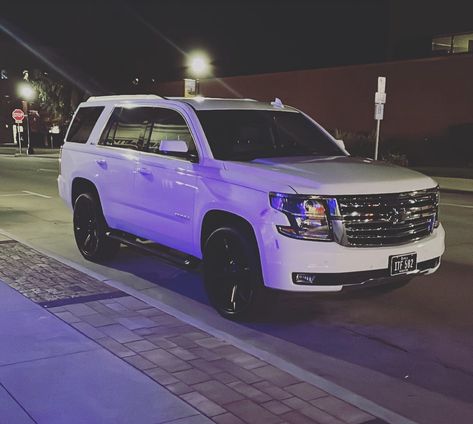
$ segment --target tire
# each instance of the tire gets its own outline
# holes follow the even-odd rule
[[[82,193],[77,199],[74,205],[73,220],[74,235],[78,249],[84,258],[90,261],[99,262],[113,258],[117,253],[120,246],[120,242],[109,238],[106,234],[108,228],[102,212],[99,200],[92,193]]]
[[[253,319],[264,311],[264,299],[267,294],[263,282],[258,248],[253,236],[244,226],[235,226],[218,228],[211,233],[205,244],[203,257],[204,281],[206,291],[211,304],[223,317],[237,321]]]

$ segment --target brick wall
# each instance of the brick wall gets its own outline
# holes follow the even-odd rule
[[[361,131],[370,132],[376,126],[373,119],[374,107],[374,94],[377,84],[377,76],[387,76],[387,102],[382,130],[385,137],[420,138],[445,134],[449,126],[465,123],[473,123],[473,55],[454,56],[343,67],[246,76],[228,77],[220,80],[210,79],[201,81],[201,91],[204,96],[227,97],[248,97],[266,101],[279,97],[286,103],[303,109],[329,129],[337,128],[355,132]],[[159,92],[164,95],[183,95],[183,82],[160,83]]]

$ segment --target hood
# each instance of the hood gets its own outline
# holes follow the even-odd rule
[[[271,186],[271,181],[277,188],[284,184],[300,194],[339,195],[396,193],[433,188],[438,184],[431,178],[412,170],[384,162],[369,159],[346,157],[297,157],[257,159],[250,162],[226,162],[227,170],[245,174],[245,180],[250,175],[256,179],[264,179],[267,186]]]

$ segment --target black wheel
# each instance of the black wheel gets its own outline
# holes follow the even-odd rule
[[[100,204],[94,195],[89,193],[83,193],[77,199],[74,205],[73,222],[75,239],[79,250],[84,257],[90,261],[99,262],[107,259],[111,259],[118,251],[120,244],[117,240],[110,239],[106,234],[107,229],[107,225],[103,216]]]
[[[222,316],[234,320],[243,320],[253,318],[263,311],[263,298],[266,292],[262,280],[261,268],[258,249],[254,239],[243,226],[238,226],[220,228],[214,231],[207,240],[204,249],[204,278],[205,286],[210,302]]]

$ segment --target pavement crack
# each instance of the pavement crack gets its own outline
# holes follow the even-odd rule
[[[436,359],[434,362],[444,367],[445,368],[450,370],[459,372],[469,376],[469,377],[473,377],[473,372],[465,369],[458,366],[451,365],[447,364],[440,360]]]
[[[69,352],[65,352],[51,355],[47,356],[43,356],[35,357],[27,359],[20,360],[16,362],[6,362],[0,364],[0,369],[19,365],[28,364],[41,361],[48,361],[48,360],[60,358],[78,354],[85,353],[97,350],[99,344],[93,340],[97,346],[93,347],[89,347],[77,349],[78,350],[74,349]],[[74,328],[74,327],[65,321],[61,320],[61,321],[69,326],[69,327]],[[79,330],[75,329],[75,330],[83,335]],[[54,314],[51,315],[55,316]]]
[[[23,410],[26,415],[30,418],[33,423],[37,424],[37,422],[30,413],[17,399],[3,383],[0,383],[0,388],[4,388],[3,389],[12,400],[13,401],[17,404],[20,409]]]
[[[387,346],[403,352],[405,353],[409,353],[409,350],[395,344],[380,337],[367,334],[363,333],[347,327],[342,326],[344,329],[352,333],[380,343]]]

